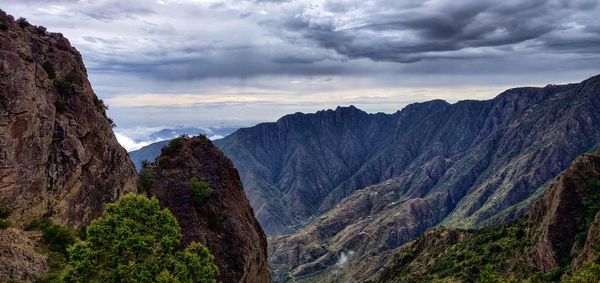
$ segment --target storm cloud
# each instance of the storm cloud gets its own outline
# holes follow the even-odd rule
[[[579,81],[600,72],[600,7],[597,0],[531,0],[527,1],[451,0],[416,1],[368,0],[309,1],[303,0],[58,0],[7,0],[0,7],[16,17],[27,17],[31,22],[65,34],[82,53],[96,91],[99,95],[115,105],[112,111],[118,124],[144,123],[128,113],[145,113],[150,110],[139,107],[160,107],[157,103],[166,103],[165,107],[184,107],[181,101],[190,101],[188,115],[180,119],[187,124],[200,107],[209,107],[202,100],[211,101],[208,112],[225,117],[237,116],[246,106],[256,121],[273,119],[284,111],[312,111],[341,104],[357,103],[374,111],[393,111],[411,102],[434,98],[453,100],[494,97],[496,90],[511,86]],[[243,103],[232,107],[231,102],[237,95]],[[156,109],[155,113],[166,113],[168,108]],[[218,95],[228,98],[218,105]],[[374,98],[384,95],[389,103]],[[174,99],[157,99],[158,95]],[[238,120],[250,119],[241,115]]]

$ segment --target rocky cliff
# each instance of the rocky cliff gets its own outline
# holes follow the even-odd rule
[[[24,20],[16,20],[0,10],[0,202],[6,205],[12,212],[9,220],[14,227],[0,231],[0,239],[11,239],[2,243],[0,282],[5,279],[30,280],[48,269],[45,256],[38,254],[31,244],[35,242],[19,229],[36,219],[49,216],[55,223],[75,227],[86,224],[101,213],[105,203],[115,201],[122,192],[135,191],[135,170],[125,151],[118,143],[112,131],[112,123],[105,113],[105,106],[92,90],[80,55],[61,34],[47,32],[45,28],[33,26]]]
[[[115,200],[123,192],[134,191],[135,170],[125,151],[118,143],[112,131],[111,122],[106,115],[103,103],[97,97],[91,87],[80,55],[61,34],[49,33],[42,27],[31,26],[25,21],[16,22],[4,13],[0,11],[0,20],[3,24],[0,33],[0,200],[9,205],[12,210],[11,221],[20,227],[42,216],[52,217],[57,223],[77,227],[90,221],[101,213],[104,204]]]
[[[595,282],[600,279],[600,234],[598,229],[600,225],[600,149],[594,153],[588,153],[576,159],[562,175],[551,185],[549,190],[533,206],[529,215],[513,223],[481,230],[462,230],[439,228],[428,231],[414,241],[386,255],[390,262],[378,275],[376,271],[361,275],[363,280],[368,278],[380,282],[411,282],[437,280],[456,281],[497,280],[501,281],[530,280],[530,282]],[[357,264],[361,266],[370,266],[367,261]],[[586,270],[586,265],[597,267]]]
[[[431,227],[439,225],[456,228],[470,228],[498,224],[523,215],[557,175],[565,169],[576,156],[594,147],[600,139],[600,75],[577,84],[548,86],[543,88],[525,88],[511,89],[488,101],[463,101],[452,105],[436,101],[412,105],[393,115],[397,119],[390,138],[382,145],[374,146],[375,155],[365,162],[350,180],[373,180],[392,176],[388,180],[356,191],[337,203],[332,209],[321,215],[308,226],[291,235],[272,237],[269,244],[270,263],[275,279],[282,281],[340,272],[339,261],[353,263],[365,258],[382,255],[412,240]],[[319,207],[344,194],[344,182],[325,197]],[[241,170],[258,171],[241,166]],[[360,270],[349,266],[349,270]],[[309,159],[301,162],[313,162]]]
[[[182,244],[186,245],[193,241],[200,242],[206,245],[215,257],[215,261],[220,271],[220,280],[224,282],[270,282],[267,266],[267,244],[265,235],[254,215],[246,197],[237,171],[229,160],[204,136],[189,138],[178,138],[170,142],[162,151],[156,162],[145,166],[140,173],[140,187],[151,196],[157,197],[161,204],[170,209],[179,222],[182,229],[183,239]]]

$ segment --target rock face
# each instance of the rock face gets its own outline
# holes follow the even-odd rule
[[[39,275],[47,272],[48,268],[48,264],[45,256],[34,250],[35,242],[28,237],[23,231],[15,228],[9,228],[4,230],[0,230],[0,282],[8,282],[16,280],[20,282],[32,282],[38,279]]]
[[[11,221],[18,226],[27,225],[31,220],[46,216],[51,217],[55,223],[76,227],[87,223],[100,214],[105,203],[114,201],[121,193],[135,190],[135,170],[125,151],[118,143],[111,129],[111,121],[107,118],[103,104],[95,95],[87,78],[87,74],[80,55],[61,34],[45,32],[45,28],[32,26],[25,22],[15,22],[12,17],[0,11],[0,107],[0,200],[12,209]]]
[[[179,222],[183,236],[182,244],[186,245],[193,241],[200,242],[206,245],[215,257],[215,261],[220,271],[220,280],[224,282],[271,282],[267,266],[267,245],[266,238],[247,200],[237,171],[229,160],[207,138],[200,136],[191,138],[177,138],[164,148],[156,163],[146,166],[140,173],[140,180],[146,180],[142,186],[149,195],[157,197],[161,205],[170,209]],[[191,178],[206,181],[214,191],[201,206],[194,205],[192,198]]]
[[[490,101],[463,101],[452,105],[436,102],[412,105],[393,115],[398,119],[391,139],[386,144],[373,146],[375,157],[370,157],[350,179],[354,184],[393,176],[384,182],[355,191],[300,231],[286,236],[271,237],[269,245],[269,257],[274,279],[286,280],[332,271],[342,256],[352,252],[355,259],[382,254],[412,240],[429,228],[438,225],[457,228],[471,228],[501,223],[523,215],[556,176],[565,169],[576,156],[594,147],[600,139],[600,75],[577,84],[536,88],[522,88],[509,90]],[[319,207],[324,208],[329,201],[346,194],[343,188],[349,183],[345,181],[325,197]],[[242,172],[261,172],[266,167],[247,168],[233,160]],[[315,154],[308,154],[302,162],[311,163]],[[255,190],[278,190],[272,187],[254,187]],[[284,180],[298,180],[302,177],[289,177]],[[292,162],[295,156],[289,156],[285,162]],[[249,152],[242,145],[238,152]],[[245,162],[254,161],[251,157],[245,156]],[[248,195],[257,194],[248,187]],[[278,176],[289,174],[284,169]],[[290,191],[282,188],[282,194]],[[261,135],[268,139],[266,132]]]
[[[600,165],[600,148],[594,153],[587,153],[577,158],[540,199],[533,205],[529,215],[516,222],[503,227],[498,227],[481,230],[431,229],[416,240],[386,255],[389,261],[382,271],[354,275],[362,280],[369,278],[378,282],[404,282],[429,281],[436,275],[438,280],[471,281],[467,276],[477,275],[485,264],[491,265],[490,270],[501,276],[500,281],[507,281],[512,275],[512,281],[536,278],[531,282],[542,282],[557,281],[562,277],[562,282],[572,282],[566,280],[580,268],[585,261],[598,261],[600,257]],[[484,260],[469,261],[468,249],[478,249],[479,254],[488,255]],[[452,266],[460,268],[448,274],[447,262],[452,262]],[[360,266],[370,266],[365,261]],[[451,261],[459,258],[462,262]]]
[[[87,74],[80,55],[61,34],[47,33],[45,28],[32,26],[25,21],[16,21],[0,9],[0,201],[13,211],[9,219],[13,227],[0,231],[0,281],[33,281],[45,273],[49,267],[45,256],[33,248],[37,240],[20,229],[35,219],[50,217],[55,223],[73,227],[83,226],[101,214],[104,204],[116,200],[119,195],[125,192],[135,191],[135,170],[125,151],[118,143],[112,131],[111,122],[106,116],[104,104],[95,95],[87,79]]]

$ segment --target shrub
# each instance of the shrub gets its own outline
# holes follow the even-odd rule
[[[42,64],[43,69],[45,70],[48,75],[48,76],[50,79],[54,79],[56,78],[56,74],[52,64],[49,62],[47,61]]]
[[[0,219],[0,229],[5,229],[11,226],[11,222],[8,220],[4,219]]]
[[[99,99],[95,94],[93,100],[95,106],[100,110],[104,112],[104,111],[108,110],[108,106],[103,103],[105,102],[101,99]]]
[[[37,230],[42,230],[51,225],[52,225],[52,223],[50,219],[46,217],[40,219],[36,219],[30,222],[25,228],[26,231]]]
[[[160,156],[157,160],[158,165],[161,167],[169,167],[171,163],[170,158],[167,156]]]
[[[32,25],[27,21],[27,19],[23,17],[22,17],[21,17],[16,21],[19,26],[19,27],[23,28],[27,27]]]
[[[8,218],[11,214],[11,210],[2,202],[0,202],[0,219],[4,219]]]
[[[581,267],[573,274],[573,276],[568,279],[567,282],[574,283],[593,283],[600,282],[600,265],[592,261],[585,261]]]
[[[208,182],[203,179],[198,180],[197,178],[193,177],[190,180],[191,199],[192,203],[197,210],[201,209],[203,205],[206,201],[213,193],[213,189]]]
[[[67,248],[71,245],[75,243],[75,238],[70,230],[64,227],[54,224],[52,224],[42,229],[42,233],[43,233],[42,237],[44,241],[48,246],[50,250],[58,253],[67,254]]]
[[[200,244],[191,243],[182,251],[177,251],[181,238],[180,228],[175,218],[168,209],[161,209],[157,198],[149,199],[140,195],[127,194],[123,196],[115,203],[107,205],[101,217],[93,221],[88,227],[86,241],[78,243],[69,248],[69,261],[62,280],[70,282],[216,282],[218,271],[213,262],[214,258],[206,248]]]
[[[66,75],[61,79],[58,79],[58,78],[54,80],[54,85],[57,89],[59,93],[60,94],[64,96],[69,96],[75,94],[75,90],[74,85],[81,85],[83,82],[82,78],[79,75],[75,70],[72,70]]]
[[[4,30],[4,31],[8,30],[9,26],[8,25],[5,21],[1,20],[0,21],[0,30]]]
[[[154,181],[154,176],[144,170],[142,170],[138,175],[136,182],[137,187],[139,191],[143,192],[148,193]]]
[[[176,138],[170,141],[168,145],[161,150],[161,154],[163,153],[167,155],[170,155],[175,153],[183,147],[183,142],[186,136],[184,135],[181,136]]]
[[[144,169],[148,167],[151,163],[150,161],[146,160],[142,160],[141,163],[141,168]]]
[[[57,100],[55,103],[56,112],[60,114],[63,114],[65,112],[66,108],[66,106],[64,102],[60,100]]]

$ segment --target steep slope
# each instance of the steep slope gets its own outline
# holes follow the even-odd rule
[[[600,149],[592,154],[585,154],[575,160],[533,207],[529,216],[511,224],[480,230],[454,230],[443,228],[430,230],[411,243],[398,249],[384,270],[379,275],[374,277],[379,282],[411,282],[437,280],[458,280],[471,282],[483,278],[495,278],[505,281],[509,279],[518,280],[529,279],[536,282],[565,281],[573,275],[580,276],[578,271],[586,265],[600,264],[600,240],[598,230],[600,226]],[[600,280],[600,269],[593,272],[587,273],[588,279]]]
[[[204,136],[190,138],[184,137],[175,139],[163,149],[156,162],[145,167],[140,173],[140,187],[150,195],[157,197],[161,204],[170,209],[181,225],[183,237],[181,244],[185,245],[193,241],[204,243],[211,251],[220,270],[220,280],[224,282],[270,282],[267,264],[266,238],[247,200],[237,171],[229,160]],[[210,186],[209,193],[204,194],[197,191],[204,186]]]
[[[170,129],[163,129],[151,134],[146,138],[149,140],[160,140],[160,141],[152,143],[137,150],[131,151],[129,153],[130,158],[138,171],[141,169],[141,164],[143,160],[151,161],[156,159],[160,154],[161,149],[168,144],[171,139],[184,135],[188,135],[193,136],[203,134],[212,140],[219,139],[232,133],[239,128],[231,127],[226,127],[214,126],[216,127],[200,128],[191,128],[177,127]],[[136,140],[136,142],[141,142],[144,140]]]
[[[137,171],[140,172],[142,165],[142,161],[146,160],[147,161],[152,161],[156,159],[160,154],[161,149],[169,144],[170,140],[163,140],[165,141],[160,141],[143,147],[138,150],[129,153],[131,159],[134,163]]]
[[[0,201],[12,210],[9,220],[15,228],[0,231],[0,238],[12,238],[16,246],[8,247],[10,252],[0,253],[0,263],[12,262],[14,268],[2,269],[0,278],[12,278],[20,280],[29,280],[47,268],[44,256],[36,255],[27,234],[17,231],[33,220],[49,216],[55,223],[76,227],[86,224],[101,213],[105,203],[114,201],[122,192],[135,191],[135,170],[125,151],[118,143],[112,131],[111,122],[106,116],[103,102],[96,97],[91,87],[80,55],[61,34],[46,32],[45,28],[32,26],[24,20],[17,21],[0,10]]]
[[[427,151],[419,151],[419,156],[409,164],[399,176],[355,192],[341,201],[331,210],[303,229],[290,235],[271,238],[269,246],[270,263],[275,279],[284,280],[312,275],[322,272],[333,272],[342,257],[351,261],[382,254],[412,240],[431,227],[438,225],[453,227],[471,228],[503,222],[522,215],[553,179],[580,153],[590,149],[600,141],[600,77],[595,77],[578,84],[509,90],[490,101],[467,101],[447,106],[422,122],[415,122],[417,127],[410,126],[411,132],[423,134],[437,128],[425,137],[418,138],[403,132],[394,145],[386,148],[387,153],[378,157],[380,164],[390,156],[403,157],[404,153],[393,154],[394,147],[406,142],[401,137],[408,135],[418,147],[429,144]],[[416,105],[402,111],[397,116],[405,116],[404,112],[421,105]],[[471,125],[478,125],[476,133],[466,129],[473,129]]]
[[[519,88],[508,90],[494,99],[485,101],[463,101],[453,104],[440,101],[413,104],[392,115],[380,114],[368,114],[353,107],[318,112],[314,114],[295,114],[286,116],[274,123],[267,123],[240,130],[225,138],[215,142],[239,169],[251,204],[256,210],[258,220],[269,235],[279,235],[293,231],[333,208],[343,199],[358,189],[413,172],[424,165],[437,159],[447,160],[447,166],[437,180],[424,188],[411,192],[413,196],[423,196],[435,187],[446,196],[445,214],[452,213],[447,220],[448,224],[472,226],[485,222],[496,222],[515,213],[504,210],[528,198],[544,183],[564,169],[576,155],[591,148],[599,140],[600,132],[596,125],[599,120],[598,76],[578,84],[552,85],[542,88]]]

